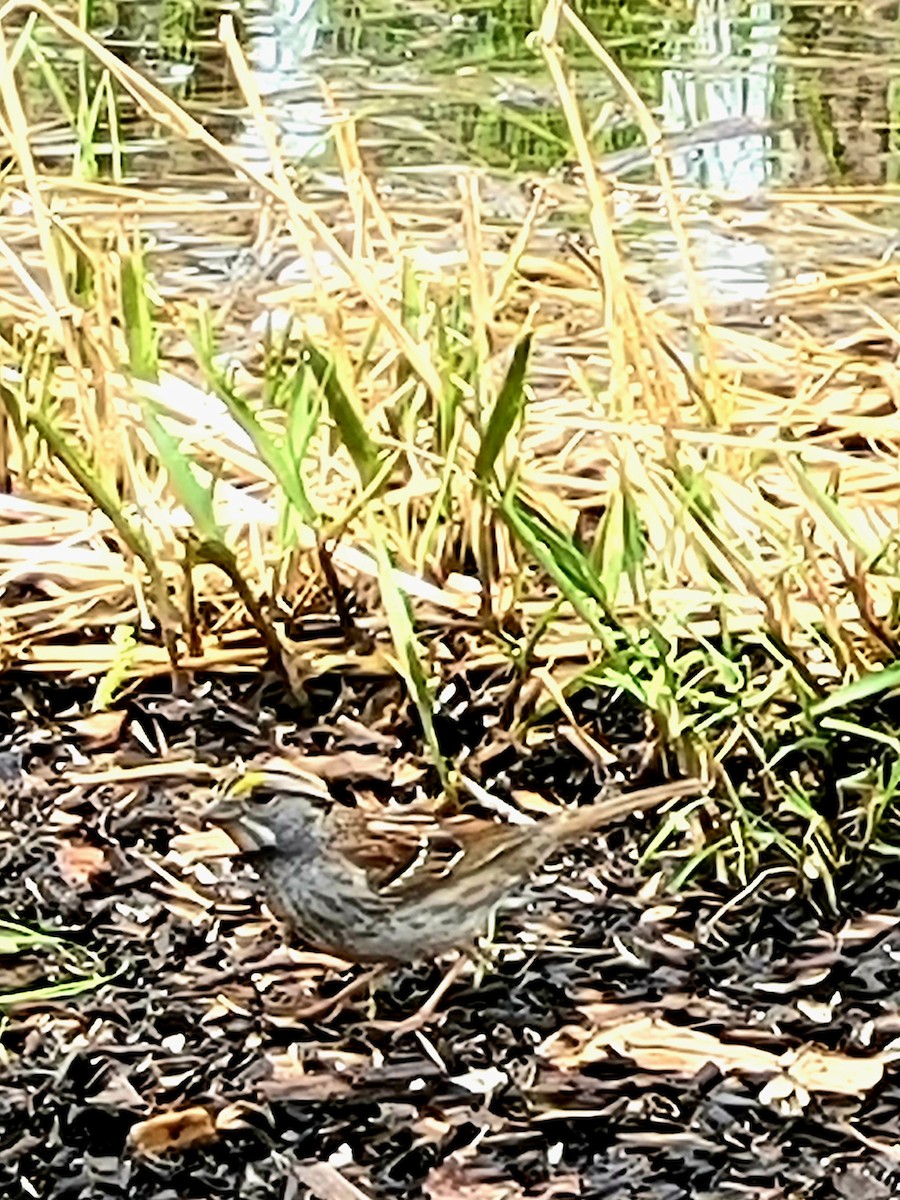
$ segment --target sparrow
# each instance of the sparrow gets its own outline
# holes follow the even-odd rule
[[[225,798],[212,806],[208,818],[225,829],[240,852],[249,856],[261,877],[270,909],[309,945],[352,962],[394,964],[414,962],[472,944],[487,926],[497,903],[520,888],[554,851],[620,819],[705,790],[697,779],[675,781],[646,789],[600,796],[596,802],[527,824],[506,824],[463,815],[444,818],[351,808],[333,801],[322,781],[298,771],[274,768],[246,774]]]

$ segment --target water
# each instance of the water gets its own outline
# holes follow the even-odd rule
[[[105,44],[190,106],[234,128],[234,140],[253,152],[256,133],[241,120],[240,98],[230,80],[216,33],[221,13],[235,11],[242,43],[291,156],[306,163],[327,156],[327,123],[318,85],[326,79],[362,118],[372,165],[383,168],[447,161],[471,163],[507,172],[548,171],[565,163],[571,153],[563,116],[538,54],[527,44],[543,8],[536,0],[477,0],[471,3],[325,0],[265,0],[233,6],[183,0],[123,1],[93,7],[90,27]],[[749,121],[751,132],[684,155],[677,165],[683,178],[701,187],[746,191],[777,183],[885,183],[900,178],[900,117],[897,110],[900,28],[896,4],[778,4],[765,0],[694,0],[693,4],[613,3],[589,0],[580,7],[591,28],[627,71],[667,131],[679,131],[704,123]],[[637,126],[607,78],[573,40],[579,91],[598,155],[639,143]],[[42,39],[49,53],[62,57],[71,83],[78,55],[46,32]],[[751,128],[767,122],[788,128],[765,134]]]
[[[583,197],[565,182],[574,157],[561,107],[529,35],[541,18],[538,0],[418,0],[258,0],[233,6],[178,0],[94,4],[88,25],[104,43],[172,94],[221,139],[261,166],[266,154],[227,67],[216,29],[223,12],[232,12],[258,88],[280,133],[283,151],[317,198],[339,193],[322,82],[327,82],[340,105],[356,116],[364,165],[392,197],[427,207],[444,201],[460,167],[480,171],[488,215],[514,226],[525,210],[523,184],[540,180],[561,191],[558,226],[576,227],[583,218]],[[797,244],[779,248],[776,268],[771,237],[746,232],[777,189],[818,186],[879,188],[900,180],[899,5],[856,0],[848,4],[773,3],[768,0],[696,0],[692,3],[584,1],[580,11],[597,36],[623,66],[675,146],[672,162],[679,182],[735,206],[737,232],[720,224],[694,241],[698,262],[718,300],[727,302],[758,298],[805,260]],[[583,115],[598,159],[624,185],[653,184],[654,176],[638,127],[609,78],[574,39],[569,43]],[[207,192],[217,179],[228,189],[228,173],[206,151],[166,135],[125,101],[122,108],[125,175],[147,186],[168,185]],[[681,288],[671,240],[658,213],[626,205],[621,217],[633,251],[660,294],[678,302]],[[37,146],[46,165],[69,166],[73,139],[34,64],[25,75],[32,117],[47,122]],[[40,41],[70,96],[97,83],[98,70],[44,29]],[[865,214],[876,225],[868,249],[890,253],[894,212],[875,208]],[[221,254],[205,243],[199,274],[231,265],[241,246],[225,237]]]

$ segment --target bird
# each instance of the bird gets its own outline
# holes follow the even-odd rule
[[[592,803],[526,824],[503,823],[464,815],[441,818],[399,815],[384,807],[372,812],[334,802],[323,782],[301,771],[274,768],[248,772],[207,812],[211,822],[224,828],[240,853],[249,856],[261,878],[270,910],[309,945],[353,963],[407,964],[471,945],[486,928],[498,903],[522,885],[557,850],[618,819],[704,790],[698,779],[674,781],[645,789],[602,796]]]

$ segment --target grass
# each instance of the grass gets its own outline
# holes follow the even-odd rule
[[[0,1014],[19,1005],[32,1005],[73,996],[99,986],[110,978],[101,974],[89,960],[89,956],[81,949],[72,945],[62,938],[10,921],[0,920],[0,960],[7,958],[19,959],[22,955],[48,955],[59,961],[40,973],[50,976],[58,975],[58,962],[64,963],[69,977],[10,991],[0,992]]]
[[[15,72],[2,70],[7,139],[16,164],[5,185],[29,207],[1,236],[13,282],[1,295],[2,473],[13,489],[0,545],[1,583],[40,582],[39,592],[6,601],[8,661],[26,669],[97,678],[101,703],[133,679],[272,666],[301,699],[310,680],[328,672],[397,672],[411,697],[440,788],[452,794],[463,770],[440,743],[434,703],[448,670],[490,680],[514,738],[527,746],[542,722],[566,717],[586,747],[597,743],[573,704],[586,690],[625,695],[647,712],[654,755],[667,766],[712,777],[718,794],[667,816],[645,851],[679,887],[705,873],[745,886],[762,865],[785,861],[832,902],[838,875],[869,856],[896,856],[897,622],[900,570],[894,514],[896,441],[889,370],[812,333],[831,299],[873,295],[887,278],[881,268],[781,288],[769,303],[792,308],[774,338],[717,326],[709,316],[691,250],[692,199],[677,190],[652,117],[611,56],[567,5],[550,0],[532,42],[557,90],[584,183],[579,204],[598,255],[558,255],[540,190],[513,236],[502,239],[483,214],[478,177],[461,169],[448,223],[455,250],[436,252],[414,211],[387,209],[363,167],[353,122],[326,89],[345,197],[327,216],[296,187],[229,22],[223,22],[222,45],[268,158],[268,170],[248,162],[77,26],[36,0],[6,6],[4,20],[28,18],[11,57],[27,61],[35,22],[49,23],[100,68],[102,92],[85,90],[72,121],[82,140],[117,131],[114,98],[124,94],[172,136],[194,143],[228,178],[228,197],[121,182],[121,152],[109,181],[86,169],[83,146],[70,178],[40,173]],[[657,155],[657,202],[665,205],[690,300],[682,326],[653,308],[634,284],[614,212],[613,184],[598,173],[560,33],[563,26],[608,72]],[[173,222],[186,231],[240,228],[242,240],[292,246],[309,268],[307,280],[248,302],[237,294],[214,305],[156,287],[168,264],[152,247],[152,229]],[[324,609],[336,613],[342,642],[293,639],[289,627]],[[285,305],[291,322],[247,335],[252,318]],[[839,805],[825,805],[823,779],[832,776]]]

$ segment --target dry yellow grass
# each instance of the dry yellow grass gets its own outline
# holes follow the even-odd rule
[[[97,42],[39,2],[6,5],[3,26],[31,12],[88,51],[170,136],[195,140],[221,162],[223,175],[203,193],[69,179],[42,173],[12,71],[3,69],[4,137],[15,160],[0,213],[0,378],[8,404],[2,442],[0,584],[8,596],[0,615],[5,664],[86,677],[119,666],[127,679],[167,670],[248,667],[263,660],[244,605],[219,568],[201,561],[186,576],[184,547],[191,530],[145,428],[145,398],[152,397],[173,435],[217,479],[217,514],[253,593],[270,597],[283,652],[298,676],[334,669],[391,669],[368,520],[375,512],[422,630],[439,631],[460,613],[471,665],[503,661],[496,638],[477,618],[489,610],[494,627],[515,619],[527,633],[558,597],[472,481],[479,423],[463,416],[488,412],[523,328],[534,331],[529,404],[497,470],[501,486],[515,471],[520,495],[564,530],[613,510],[624,494],[640,517],[647,549],[639,570],[605,573],[617,586],[608,601],[625,627],[664,626],[672,639],[763,638],[816,695],[893,657],[896,651],[898,472],[896,326],[878,307],[898,278],[893,266],[872,262],[780,285],[755,310],[777,318],[752,333],[716,324],[708,314],[690,246],[709,229],[737,237],[742,208],[677,191],[659,150],[660,188],[624,189],[596,174],[557,38],[557,22],[566,21],[617,78],[654,146],[659,134],[637,97],[568,7],[552,1],[537,37],[568,117],[584,181],[580,195],[550,179],[535,193],[513,242],[485,213],[477,172],[458,170],[458,194],[424,214],[409,202],[385,203],[363,168],[351,120],[330,95],[344,195],[316,206],[291,176],[227,22],[222,39],[270,160],[267,171],[248,163]],[[218,297],[213,316],[237,385],[262,404],[262,313],[289,309],[296,335],[326,348],[393,470],[379,497],[366,499],[349,456],[325,421],[311,440],[305,475],[323,524],[299,530],[289,552],[280,533],[280,497],[253,444],[204,380],[184,335],[203,296],[187,287],[161,297],[162,373],[157,385],[130,378],[122,317],[121,266],[138,240],[171,226],[195,240],[253,246],[262,255],[291,245],[309,267],[305,282]],[[686,312],[648,303],[623,247],[614,208],[621,202],[666,209],[687,287]],[[30,416],[49,402],[59,428],[83,449],[147,539],[161,576],[156,583],[36,432]],[[865,224],[867,207],[886,199],[871,193],[787,193],[773,199],[766,244],[805,234],[816,245]],[[360,598],[362,642],[294,641],[286,630],[329,602],[319,550],[325,541],[339,580]],[[563,688],[601,653],[601,639],[565,602],[532,650]],[[448,381],[435,324],[462,294],[469,308],[466,348],[483,364],[474,378]],[[559,245],[556,230],[565,205],[586,213],[597,259]],[[448,452],[435,441],[436,412],[452,383],[462,397]],[[76,252],[92,265],[94,297],[85,308],[72,304],[68,285]],[[107,631],[123,622],[143,631],[124,664]],[[412,274],[425,303],[413,322],[407,309]],[[160,587],[165,594],[168,653],[159,645]],[[284,412],[260,409],[259,420],[277,435]]]

